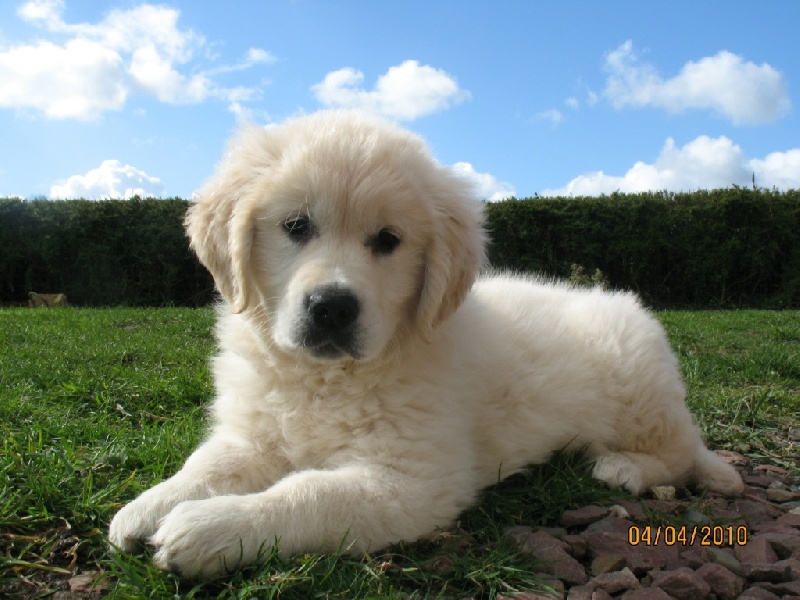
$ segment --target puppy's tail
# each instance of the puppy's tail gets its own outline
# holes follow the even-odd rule
[[[732,496],[740,494],[744,488],[743,482],[738,472],[721,457],[701,445],[699,446],[695,458],[695,480],[698,486],[723,494]]]

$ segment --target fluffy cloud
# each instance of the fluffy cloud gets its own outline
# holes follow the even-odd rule
[[[727,188],[734,184],[743,186],[750,185],[753,175],[759,187],[800,188],[800,149],[772,153],[764,159],[748,159],[740,147],[724,136],[713,138],[701,136],[679,148],[672,138],[668,138],[654,164],[637,162],[622,176],[608,175],[601,171],[579,175],[562,188],[544,190],[541,194],[545,196],[593,196],[615,192],[637,192],[653,190],[688,191],[699,189]]]
[[[605,69],[609,74],[603,94],[616,108],[653,106],[677,113],[692,109],[710,109],[730,119],[736,125],[752,125],[773,122],[788,112],[791,105],[783,75],[768,64],[757,65],[727,51],[722,51],[713,56],[686,63],[678,75],[665,80],[654,66],[642,61],[634,50],[632,42],[627,41],[606,56]]]
[[[499,201],[516,195],[516,190],[510,183],[499,181],[492,175],[488,173],[480,173],[475,171],[473,166],[469,163],[464,162],[460,162],[453,165],[451,168],[454,172],[470,181],[474,187],[476,195],[478,198],[490,201]]]
[[[122,59],[118,54],[92,41],[75,39],[60,47],[49,42],[40,42],[35,45],[16,47],[0,54],[0,107],[33,107],[53,119],[71,118],[87,119],[107,110],[118,110],[124,105],[129,91],[125,76],[121,69]]]
[[[148,175],[144,172],[129,165],[123,165],[117,160],[106,160],[97,168],[91,170],[83,175],[75,175],[67,179],[64,183],[53,185],[50,190],[50,198],[69,199],[79,198],[96,199],[127,199],[137,195],[143,197],[160,197],[163,193],[163,186],[160,179]]]
[[[113,9],[99,23],[68,23],[63,20],[64,0],[31,0],[18,7],[17,16],[63,42],[44,41],[7,47],[0,52],[0,107],[36,109],[50,118],[87,120],[96,119],[105,111],[121,109],[131,94],[140,93],[152,96],[165,103],[176,104],[196,103],[211,99],[226,101],[233,91],[216,83],[212,77],[218,73],[242,70],[273,61],[274,57],[264,50],[252,48],[239,64],[183,73],[181,68],[201,54],[207,45],[203,37],[178,25],[179,11],[168,7],[143,4],[133,9]],[[251,96],[257,96],[257,90],[251,89]]]
[[[311,87],[318,101],[327,106],[350,107],[359,107],[392,118],[409,121],[461,103],[470,97],[469,92],[460,88],[455,80],[445,72],[427,65],[420,65],[416,60],[408,60],[399,65],[390,67],[387,72],[378,79],[373,90],[365,90],[362,86],[364,76],[362,72],[351,68],[344,68],[328,73],[322,81]]]
[[[563,113],[557,109],[549,109],[538,113],[534,115],[534,119],[550,123],[551,126],[556,127],[563,121],[564,117]]]

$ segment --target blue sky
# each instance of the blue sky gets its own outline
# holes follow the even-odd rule
[[[695,2],[461,1],[169,0],[162,1],[10,0],[0,5],[0,196],[123,197],[133,194],[189,197],[212,172],[228,136],[244,121],[267,123],[328,107],[359,106],[398,121],[425,137],[439,160],[474,180],[481,197],[596,194],[649,189],[689,190],[750,184],[753,173],[759,187],[800,188],[800,65],[800,2],[699,1]]]

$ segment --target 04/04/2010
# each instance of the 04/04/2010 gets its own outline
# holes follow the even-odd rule
[[[630,545],[637,546],[641,544],[649,546],[661,543],[668,546],[678,545],[691,546],[696,543],[702,546],[743,546],[747,544],[748,538],[748,531],[746,526],[717,526],[706,525],[702,526],[649,526],[643,527],[633,526],[628,529],[628,541]]]

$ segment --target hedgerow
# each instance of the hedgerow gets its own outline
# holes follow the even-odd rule
[[[513,199],[486,205],[487,228],[492,239],[488,252],[492,266],[567,278],[577,267],[591,273],[599,269],[613,288],[636,290],[649,304],[660,307],[754,307],[769,308],[800,307],[800,192],[736,188],[685,193],[614,194],[602,197]],[[213,301],[213,280],[189,250],[181,223],[189,202],[178,199],[135,199],[127,200],[77,200],[63,201],[0,199],[0,304],[24,303],[28,292],[65,293],[72,304],[92,306],[201,306]]]

